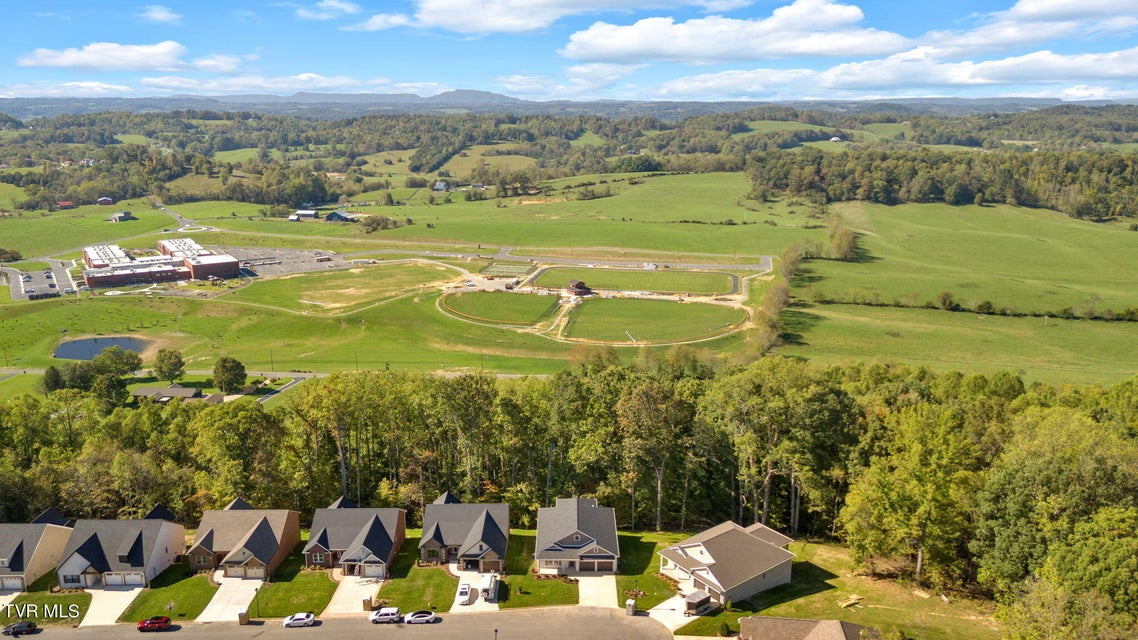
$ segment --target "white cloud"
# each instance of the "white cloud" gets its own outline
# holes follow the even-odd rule
[[[656,92],[659,96],[677,99],[738,99],[779,96],[784,94],[789,85],[796,85],[814,77],[817,72],[807,69],[774,69],[763,68],[748,70],[730,70],[707,74],[701,74],[679,78],[663,83]]]
[[[654,60],[696,64],[720,61],[769,59],[790,56],[864,56],[895,52],[908,44],[908,40],[899,34],[858,26],[864,17],[859,7],[834,3],[829,0],[796,0],[793,4],[776,8],[768,18],[740,19],[711,16],[677,23],[670,17],[646,18],[625,27],[598,21],[586,30],[573,33],[561,54],[578,60],[621,62]]]
[[[312,8],[302,7],[296,9],[296,15],[302,19],[315,20],[330,20],[339,18],[345,15],[351,15],[361,12],[361,7],[355,3],[344,0],[321,0]]]
[[[180,76],[145,77],[140,80],[141,85],[155,89],[212,93],[273,92],[285,92],[327,90],[359,92],[376,89],[375,81],[364,81],[346,76],[325,76],[314,73],[302,73],[290,76],[275,76],[244,75],[221,78],[195,78]]]
[[[130,87],[93,81],[78,81],[52,85],[48,84],[20,84],[4,86],[0,86],[0,98],[35,97],[100,97],[127,94],[133,92]]]
[[[35,49],[32,54],[18,59],[18,65],[26,67],[62,67],[113,70],[172,69],[180,66],[180,57],[187,51],[184,46],[174,41],[165,41],[148,45],[133,45],[104,42],[91,43],[81,48],[71,48],[60,50],[41,48]]]
[[[1020,0],[1005,14],[1008,18],[1040,21],[1101,18],[1138,14],[1138,0]]]
[[[346,30],[373,31],[398,26],[410,25],[422,28],[433,28],[466,34],[507,33],[522,33],[538,31],[549,27],[561,18],[584,14],[606,12],[624,12],[646,9],[671,9],[694,6],[707,12],[719,13],[751,5],[754,0],[414,0],[416,8],[413,14],[378,14],[367,22],[342,28]]]
[[[219,73],[231,73],[235,72],[239,69],[242,58],[237,56],[222,54],[215,54],[205,57],[194,59],[191,65],[193,68],[201,71]]]
[[[153,22],[169,24],[174,25],[178,24],[183,16],[175,12],[168,7],[161,5],[148,5],[142,8],[142,11],[139,15],[142,19]]]
[[[350,31],[377,31],[402,26],[406,26],[414,24],[412,18],[404,14],[376,14],[363,23],[341,27],[341,30]]]
[[[546,96],[554,82],[551,78],[539,75],[511,75],[497,78],[494,80],[507,91],[514,95],[525,96]]]

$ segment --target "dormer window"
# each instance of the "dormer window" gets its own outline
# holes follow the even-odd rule
[[[574,535],[573,538],[575,542],[579,542],[581,540],[581,536],[579,535]]]
[[[118,561],[124,563],[128,562],[129,560],[128,555],[126,554],[119,554],[118,557]]]
[[[8,565],[8,560],[6,559],[0,559],[0,567],[7,567]]]

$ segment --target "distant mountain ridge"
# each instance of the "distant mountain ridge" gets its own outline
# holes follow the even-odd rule
[[[1123,103],[1109,100],[1065,102],[1058,99],[1009,97],[985,98],[916,98],[855,101],[726,101],[710,102],[610,100],[586,101],[530,101],[491,92],[474,90],[454,90],[426,97],[408,93],[384,94],[343,94],[300,92],[287,96],[256,94],[217,96],[180,95],[133,98],[0,98],[0,112],[21,120],[69,114],[82,114],[109,111],[147,112],[185,110],[238,111],[329,119],[375,114],[432,114],[457,113],[531,115],[599,115],[612,117],[651,116],[666,120],[676,120],[702,114],[735,112],[761,106],[784,106],[807,110],[844,111],[854,113],[876,112],[951,115],[965,115],[990,112],[1016,112],[1069,104],[1092,106]]]

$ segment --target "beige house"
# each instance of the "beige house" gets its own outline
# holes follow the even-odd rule
[[[52,508],[30,523],[0,523],[0,591],[23,591],[42,576],[52,572],[59,563],[73,530],[65,526],[66,521],[59,516]]]
[[[659,551],[661,572],[677,580],[692,609],[705,602],[711,601],[721,604],[728,600],[735,602],[747,599],[757,593],[791,581],[791,566],[794,555],[785,548],[792,540],[765,525],[755,524],[745,528],[733,522],[725,522],[676,544]]]
[[[226,577],[266,579],[300,542],[299,512],[288,510],[266,510],[256,509],[238,497],[223,510],[205,511],[188,555],[191,570],[209,570],[221,567]]]

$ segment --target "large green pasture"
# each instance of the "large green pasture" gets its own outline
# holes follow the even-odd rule
[[[312,314],[338,315],[368,306],[422,286],[435,285],[457,277],[457,272],[439,265],[420,263],[388,263],[383,265],[361,267],[326,273],[308,273],[256,281],[245,287],[225,295],[224,299]]]
[[[552,317],[557,311],[559,299],[555,296],[530,295],[501,292],[480,292],[474,291],[448,294],[442,298],[442,304],[450,311],[473,320],[519,326],[532,326]]]
[[[1082,384],[1115,382],[1131,377],[1138,368],[1138,352],[1130,347],[1138,341],[1138,323],[985,316],[966,312],[845,305],[818,305],[807,308],[794,308],[783,315],[789,342],[778,350],[782,355],[799,356],[823,364],[846,364],[859,361],[901,362],[939,370],[990,373],[1001,370],[1017,371],[1028,381]]]
[[[560,288],[573,279],[579,279],[592,289],[616,291],[647,291],[666,294],[719,295],[730,293],[733,288],[731,276],[723,273],[683,271],[671,269],[639,270],[572,267],[557,267],[544,270],[534,284],[543,287]]]
[[[506,150],[513,145],[475,145],[467,148],[464,152],[451,158],[442,168],[453,176],[466,177],[481,163],[490,168],[508,171],[523,169],[536,166],[538,160],[525,156],[511,154],[493,155],[483,155],[489,150]]]
[[[26,198],[26,194],[22,188],[17,186],[6,183],[0,183],[0,209],[5,209],[14,207],[17,203],[22,201]]]
[[[589,299],[582,302],[570,314],[565,333],[567,337],[586,340],[626,343],[631,344],[696,340],[720,335],[742,322],[746,315],[741,309],[720,305],[653,300],[612,298],[614,299]]]
[[[734,138],[741,138],[756,134],[774,133],[784,131],[819,130],[829,129],[827,127],[794,121],[766,120],[747,121],[749,131],[738,133],[733,135]]]
[[[160,211],[154,210],[142,200],[130,200],[117,203],[113,206],[88,205],[49,213],[45,211],[25,212],[22,216],[0,217],[0,237],[5,247],[18,249],[27,258],[55,254],[95,243],[110,242],[133,236],[153,233],[171,225],[172,219]],[[106,218],[119,209],[130,210],[139,220],[118,223],[106,222]]]
[[[832,296],[871,298],[875,295],[883,302],[917,305],[936,301],[939,291],[951,291],[957,302],[972,309],[982,300],[1022,312],[1054,312],[1064,307],[1086,310],[1093,303],[1096,310],[1138,307],[1138,234],[1119,226],[1097,225],[1072,219],[1053,211],[1004,206],[903,205],[892,207],[862,203],[846,203],[832,206],[859,234],[859,243],[865,255],[861,262],[812,261],[807,266],[811,287]]]

